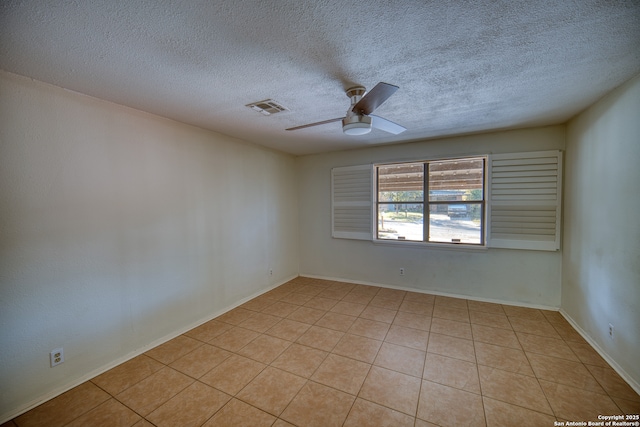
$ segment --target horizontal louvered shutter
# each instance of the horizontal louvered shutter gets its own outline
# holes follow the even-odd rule
[[[560,151],[545,151],[538,152],[490,155],[489,180],[488,228],[488,246],[493,247],[518,249],[547,250],[551,251],[560,249],[560,242],[562,171],[562,156]]]
[[[372,168],[371,164],[361,166],[341,167],[332,169],[332,236],[338,238],[372,240],[373,217],[372,212],[373,191]]]

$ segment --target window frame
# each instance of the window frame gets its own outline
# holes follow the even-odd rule
[[[375,243],[408,245],[433,246],[448,248],[454,247],[487,248],[487,232],[488,226],[487,222],[488,190],[488,173],[489,155],[470,155],[465,156],[391,162],[379,163],[374,164],[374,183],[373,194],[374,198],[373,209],[373,239]],[[430,200],[429,193],[429,164],[451,161],[472,160],[482,160],[482,200],[461,200],[443,201]],[[472,204],[480,206],[480,243],[435,241],[429,241],[431,206],[452,205],[468,205]],[[380,167],[407,164],[422,164],[422,201],[408,201],[404,202],[380,201]],[[380,238],[379,219],[380,205],[397,204],[422,205],[423,217],[422,240],[388,239]]]

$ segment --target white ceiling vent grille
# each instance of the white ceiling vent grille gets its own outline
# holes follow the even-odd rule
[[[267,116],[285,111],[288,111],[288,109],[277,102],[271,99],[260,101],[245,105],[255,111]]]

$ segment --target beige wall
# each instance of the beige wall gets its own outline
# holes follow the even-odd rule
[[[640,75],[595,104],[568,124],[564,207],[564,251],[562,271],[562,309],[625,376],[640,392],[640,175]],[[613,339],[609,338],[608,327],[610,322],[614,327]]]
[[[393,145],[301,157],[298,161],[300,214],[300,271],[302,275],[329,277],[367,283],[376,283],[431,292],[438,292],[473,297],[479,299],[510,302],[549,307],[560,307],[561,253],[523,250],[488,249],[484,250],[466,250],[459,248],[410,247],[398,245],[393,246],[363,241],[331,238],[330,197],[330,174],[333,167],[383,162],[436,158],[444,156],[564,149],[565,137],[564,125],[540,128],[490,133],[399,145]],[[399,268],[405,268],[405,275],[400,277]]]
[[[298,274],[295,158],[219,135],[6,73],[0,72],[0,421],[18,410],[112,364],[228,308],[244,299]],[[66,363],[50,369],[49,351],[64,346]]]

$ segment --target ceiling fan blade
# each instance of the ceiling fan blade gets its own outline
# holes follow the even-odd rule
[[[356,113],[369,115],[379,106],[387,100],[392,95],[400,88],[397,86],[382,82],[379,82],[373,89],[368,92],[356,103],[352,109],[352,111]]]
[[[369,115],[372,119],[372,127],[376,128],[395,135],[405,132],[406,128],[402,126],[384,118],[373,115]]]
[[[336,118],[308,124],[303,125],[285,129],[285,130],[289,131],[301,129],[324,124],[340,121],[344,119],[344,117],[339,117],[341,118]]]

